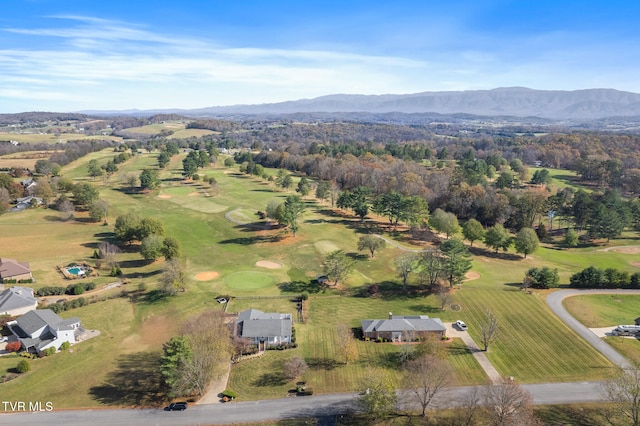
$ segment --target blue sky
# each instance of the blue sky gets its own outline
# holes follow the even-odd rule
[[[612,88],[640,93],[640,33],[637,29],[640,1],[509,1],[505,0],[443,1],[357,1],[222,1],[157,1],[1,0],[0,19],[0,112],[183,108],[275,102],[340,93],[365,94],[412,93],[427,91],[488,89],[513,86],[553,90],[573,90],[591,88]]]

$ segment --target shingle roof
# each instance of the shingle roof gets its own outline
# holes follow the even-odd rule
[[[362,327],[364,332],[373,332],[377,331],[384,332],[421,331],[446,331],[446,328],[440,319],[436,318],[429,318],[426,316],[395,316],[391,319],[386,319],[364,320],[361,321]]]
[[[76,317],[65,320],[59,317],[56,313],[49,309],[43,309],[31,311],[19,317],[16,321],[18,328],[30,336],[34,333],[47,325],[56,330],[65,329],[69,329],[71,324],[78,323],[80,320]]]
[[[30,273],[29,263],[25,262],[18,262],[14,259],[4,258],[0,258],[0,279],[8,278],[19,275]]]
[[[292,320],[290,314],[272,313],[267,313],[254,309],[250,309],[239,313],[236,324],[240,325],[241,337],[265,337],[290,336],[292,329]]]
[[[10,312],[17,309],[20,309],[31,306],[37,306],[37,301],[34,296],[33,289],[24,287],[15,286],[7,289],[0,293],[0,313],[5,312]]]
[[[242,337],[262,337],[291,336],[292,324],[290,317],[289,319],[268,319],[248,320],[243,322],[242,333]]]

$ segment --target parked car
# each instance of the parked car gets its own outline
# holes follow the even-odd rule
[[[462,331],[466,331],[467,330],[467,326],[463,321],[459,320],[458,319],[455,323],[456,327],[460,330]]]
[[[163,410],[167,411],[183,411],[187,409],[187,403],[185,402],[175,402],[177,403],[172,403]]]

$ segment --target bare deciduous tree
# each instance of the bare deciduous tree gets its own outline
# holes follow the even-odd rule
[[[426,418],[426,411],[428,407],[433,406],[434,398],[444,389],[453,383],[453,372],[449,364],[438,358],[432,355],[424,355],[416,359],[407,362],[406,366],[407,374],[405,381],[405,385],[413,395],[422,409],[422,416]]]
[[[611,424],[619,424],[623,421],[629,421],[631,425],[636,426],[640,425],[640,370],[634,369],[625,371],[616,377],[602,383],[602,393],[606,400],[613,404],[613,408],[602,413]]]
[[[437,294],[438,301],[440,302],[440,308],[441,310],[445,310],[447,304],[449,304],[452,300],[452,294],[450,291],[450,289],[445,286],[440,285],[438,289]]]
[[[498,334],[498,320],[493,311],[487,309],[484,314],[484,318],[480,325],[481,340],[484,348],[483,350],[487,351],[489,346],[496,338]]]
[[[72,218],[75,211],[75,207],[73,203],[69,200],[65,199],[58,204],[57,209],[61,212],[63,220],[68,220]]]
[[[474,419],[481,402],[481,393],[480,388],[473,386],[463,396],[455,411],[457,416],[458,421],[456,424],[463,426],[471,426],[475,424]]]
[[[116,245],[104,241],[98,244],[99,254],[100,258],[104,260],[104,261],[110,268],[117,265],[117,255],[121,252],[120,248]]]
[[[284,363],[283,369],[283,373],[285,377],[289,380],[295,380],[296,378],[301,376],[307,371],[308,367],[307,363],[301,357],[295,356]]]
[[[486,411],[491,420],[491,424],[502,426],[510,425],[517,426],[532,426],[541,424],[539,420],[534,415],[532,409],[532,398],[530,394],[514,381],[504,380],[501,384],[489,385],[485,388],[484,395],[484,402]]]

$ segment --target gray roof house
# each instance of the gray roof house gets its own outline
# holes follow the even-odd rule
[[[30,195],[25,197],[19,198],[16,199],[16,206],[10,209],[9,211],[14,212],[22,211],[29,208],[33,207],[35,205],[40,205],[43,203],[42,198],[37,197]]]
[[[0,315],[5,315],[18,316],[30,311],[36,309],[38,303],[36,297],[35,299],[33,289],[25,287],[14,286],[4,290],[0,294]]]
[[[25,262],[19,262],[14,259],[4,258],[0,258],[0,282],[6,279],[25,280],[33,278],[31,272],[30,268],[29,263]]]
[[[268,346],[278,345],[291,343],[292,325],[292,318],[291,314],[281,313],[266,313],[256,309],[249,309],[239,313],[236,322],[236,335],[240,337],[247,338],[259,347],[259,349],[264,349]]]
[[[9,328],[21,343],[24,350],[34,353],[39,353],[50,347],[54,347],[57,351],[64,342],[68,342],[72,344],[76,343],[76,335],[82,331],[79,318],[75,317],[68,319],[63,319],[49,309],[44,309],[40,310],[33,310],[23,315],[16,320],[8,323]]]
[[[441,338],[447,329],[439,318],[431,318],[422,315],[406,316],[394,316],[390,311],[388,319],[369,319],[361,321],[364,339],[376,340],[380,338],[392,341],[399,342],[427,336],[430,334],[434,334]]]

